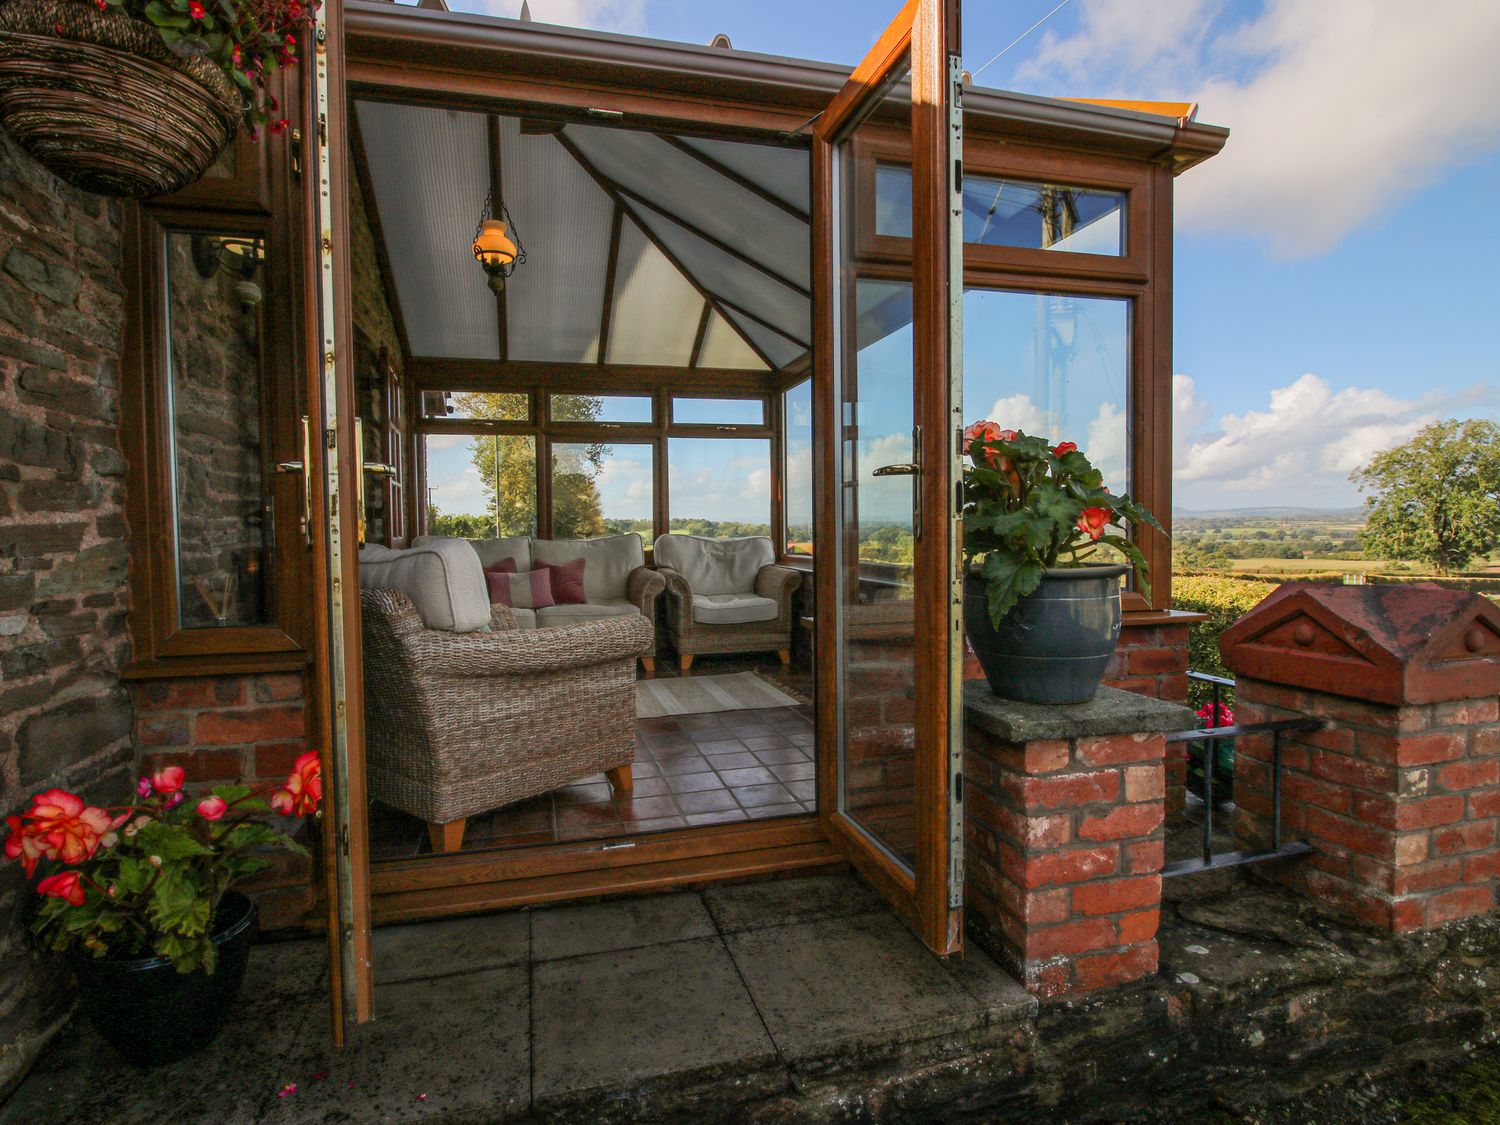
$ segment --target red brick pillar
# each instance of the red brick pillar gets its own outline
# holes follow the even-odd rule
[[[971,938],[1008,965],[1031,992],[1051,997],[1125,983],[1156,972],[1165,810],[1164,732],[1195,727],[1193,712],[1179,705],[1105,687],[1087,704],[1053,707],[999,700],[980,682],[965,683],[965,856],[966,915]]]
[[[1237,672],[1236,719],[1244,723],[1299,717],[1322,719],[1326,728],[1315,733],[1282,735],[1282,838],[1307,841],[1316,853],[1266,871],[1319,905],[1396,933],[1435,928],[1449,921],[1495,909],[1500,878],[1500,607],[1472,594],[1426,586],[1339,586],[1292,584],[1281,587],[1226,632],[1220,642],[1226,663]],[[1236,745],[1236,834],[1247,847],[1264,846],[1270,839],[1272,811],[1271,740],[1266,736],[1244,736]]]

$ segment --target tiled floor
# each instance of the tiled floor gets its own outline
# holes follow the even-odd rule
[[[325,950],[320,940],[261,946],[252,951],[249,978],[227,1028],[212,1046],[191,1059],[143,1073],[121,1062],[81,1019],[57,1039],[0,1115],[2,1121],[328,1125],[403,1121],[710,1122],[743,1120],[743,1107],[800,1091],[810,1075],[887,1057],[926,1064],[1007,1044],[1035,1016],[1036,1003],[978,949],[946,965],[930,955],[869,888],[850,875],[830,875],[380,928],[374,933],[375,1021],[358,1028],[343,1052],[328,1046]]]
[[[508,847],[625,835],[804,814],[815,810],[814,728],[811,705],[735,711],[638,720],[633,791],[616,796],[601,773],[550,793],[470,820],[463,839],[465,850]],[[369,827],[373,859],[412,857],[429,849],[425,827],[420,820],[372,801]],[[711,675],[754,667],[754,661],[704,661],[694,674]],[[798,674],[791,671],[781,683],[800,695]],[[675,675],[675,669],[658,665],[663,676]]]

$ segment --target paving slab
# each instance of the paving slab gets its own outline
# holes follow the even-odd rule
[[[880,912],[888,909],[879,895],[864,882],[848,873],[712,887],[703,892],[703,898],[720,929],[726,933],[750,929]]]
[[[712,936],[716,929],[698,893],[676,893],[663,895],[621,899],[585,905],[552,907],[531,911],[532,957],[538,962]]]
[[[989,1007],[978,1000],[891,914],[874,914],[727,933],[725,941],[776,1046],[788,1060],[818,1061],[874,1047],[900,1050],[913,1044],[987,1026],[990,1021]]]
[[[313,1033],[298,1036],[298,1047],[280,1062],[284,1082],[297,1082],[297,1093],[273,1100],[262,1121],[292,1125],[440,1120],[500,1120],[525,1114],[530,1104],[528,968],[522,964],[484,971],[391,984],[377,991],[374,1020],[354,1029],[344,1050],[335,1050],[327,1040],[325,1004],[298,1014]],[[288,1012],[287,1025],[296,1022]]]
[[[732,1083],[736,1077],[776,1066],[775,1049],[720,939],[706,938],[539,963],[534,966],[532,1000],[534,1096],[537,1107],[578,1097],[590,1091],[608,1090],[621,1097],[651,1080],[672,1074],[674,1081],[703,1080],[713,1076]]]
[[[302,1001],[309,997],[327,995],[328,985],[327,944],[320,940],[299,940],[286,942],[259,944],[253,947],[238,1003],[247,1011],[267,1007],[279,1009],[288,1003]]]
[[[519,910],[430,922],[376,928],[371,938],[376,985],[443,975],[475,972],[527,962],[529,954],[530,935],[528,914]]]

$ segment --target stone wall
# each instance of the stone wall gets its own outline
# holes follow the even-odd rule
[[[0,792],[4,813],[14,812],[34,792],[55,786],[79,791],[97,804],[117,803],[127,794],[132,773],[132,704],[117,675],[128,658],[124,470],[117,430],[119,361],[123,320],[120,205],[62,185],[0,135]],[[5,1093],[67,1014],[66,976],[30,952],[20,914],[32,900],[18,867],[7,863],[0,868],[0,1097]]]

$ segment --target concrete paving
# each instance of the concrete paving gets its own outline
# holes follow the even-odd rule
[[[320,941],[256,947],[238,1011],[216,1043],[192,1059],[153,1071],[139,1072],[117,1058],[82,1019],[71,1025],[0,1112],[3,1122],[87,1120],[129,1123],[255,1123],[731,1120],[776,1098],[797,1100],[799,1089],[854,1067],[915,1067],[970,1056],[1035,1018],[1036,1003],[978,950],[948,965],[933,958],[867,887],[849,875],[831,875],[382,928],[375,933],[376,1015],[341,1052],[327,1044],[326,970]]]

